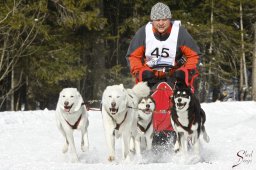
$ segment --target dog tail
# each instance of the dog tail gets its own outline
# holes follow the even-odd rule
[[[132,89],[132,90],[138,98],[141,98],[146,97],[150,95],[150,89],[147,84],[147,82],[139,82],[139,83],[135,85]]]

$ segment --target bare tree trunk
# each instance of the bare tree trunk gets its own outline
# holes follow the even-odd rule
[[[254,23],[254,52],[253,57],[252,72],[252,100],[256,101],[256,23]]]
[[[211,0],[211,15],[210,22],[211,26],[210,31],[211,34],[210,35],[211,37],[209,51],[209,55],[212,55],[213,51],[213,38],[214,28],[213,24],[214,16],[213,10],[214,12],[214,0]],[[208,78],[208,83],[212,82],[211,81],[212,75],[211,65],[212,63],[210,59],[209,63]],[[210,93],[209,94],[211,86],[208,86],[207,99],[209,99]]]
[[[118,0],[117,4],[118,2],[117,6],[117,10],[116,23],[117,34],[116,45],[116,65],[120,64],[119,63],[119,46],[120,36],[119,25],[119,21],[120,9],[119,11],[120,6],[120,2]]]
[[[241,42],[241,52],[240,73],[240,88],[243,95],[240,95],[240,100],[244,100],[245,96],[244,97],[245,92],[248,88],[248,81],[246,64],[244,48],[244,37],[243,20],[243,16],[242,3],[240,0],[240,20]]]
[[[211,40],[209,50],[209,54],[212,54],[213,48],[213,31],[214,33],[213,21],[214,13],[213,15],[214,4],[214,0],[212,0],[211,3],[211,16],[210,20],[211,26],[210,33],[211,31]]]
[[[20,88],[22,84],[21,80],[16,73],[20,72],[20,78],[22,78],[23,71],[18,70],[14,71],[17,65],[23,57],[27,56],[26,51],[36,38],[39,31],[38,26],[39,22],[34,22],[33,26],[25,24],[20,27],[20,29],[13,29],[12,27],[1,24],[4,21],[11,15],[15,16],[20,14],[18,12],[22,11],[25,7],[21,6],[22,1],[14,1],[13,6],[10,10],[2,20],[0,20],[0,28],[1,40],[3,41],[2,45],[0,42],[0,69],[1,73],[0,78],[0,83],[4,82],[9,81],[7,87],[0,86],[0,91],[2,90],[0,98],[0,110],[5,102],[8,104],[5,110],[15,110],[15,105],[14,100],[15,102],[14,92]],[[35,12],[34,15],[42,21],[43,21],[46,14],[43,15],[39,12]]]
[[[15,87],[15,81],[14,74],[15,76],[14,71],[14,66],[12,66],[11,77],[11,89],[14,89]],[[11,105],[10,103],[11,109],[10,107],[11,111],[14,111],[15,110],[14,103],[14,90],[13,90],[10,95],[10,99]]]

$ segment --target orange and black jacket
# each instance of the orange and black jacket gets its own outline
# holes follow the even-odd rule
[[[145,55],[145,50],[146,46],[145,42],[146,38],[146,33],[145,29],[146,25],[144,25],[138,30],[132,40],[128,49],[126,57],[128,64],[130,68],[130,72],[135,76],[138,73],[143,70],[150,70],[150,68],[144,63]],[[176,57],[175,59],[176,63],[181,57],[185,57],[187,61],[184,65],[185,69],[196,69],[201,54],[199,48],[195,42],[192,37],[183,26],[180,26],[177,43]],[[161,41],[165,41],[169,36],[172,29],[172,21],[171,24],[167,31],[163,34],[160,34],[152,28],[156,39]],[[157,77],[161,76],[164,74],[155,73]]]

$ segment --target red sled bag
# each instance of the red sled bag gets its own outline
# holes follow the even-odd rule
[[[165,82],[160,82],[155,90],[155,91],[151,96],[155,101],[156,106],[155,110],[153,114],[153,125],[154,131],[158,132],[165,131],[173,131],[173,127],[172,127],[170,119],[171,115],[171,111],[170,109],[172,106],[173,105],[170,97],[172,96],[173,92],[172,88]]]

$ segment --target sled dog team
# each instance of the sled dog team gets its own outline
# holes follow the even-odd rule
[[[131,151],[134,151],[136,155],[141,156],[141,139],[144,138],[146,142],[144,148],[149,151],[152,147],[153,131],[152,116],[155,109],[155,102],[150,96],[150,88],[146,85],[148,83],[140,82],[131,89],[126,89],[122,84],[118,85],[108,86],[104,91],[102,97],[102,116],[105,134],[108,150],[107,160],[111,161],[115,160],[115,140],[120,137],[122,141],[122,159],[126,161],[130,161]],[[209,143],[209,138],[205,130],[204,123],[206,118],[205,114],[198,101],[188,89],[178,89],[174,91],[173,99],[174,105],[172,109],[172,115],[171,122],[177,136],[174,148],[175,151],[184,153],[188,152],[188,141],[192,141],[190,143],[193,152],[199,156],[200,153],[199,138],[201,132],[205,141]],[[56,110],[56,118],[57,126],[64,138],[64,145],[62,151],[65,154],[69,149],[71,162],[77,162],[79,161],[73,136],[73,130],[81,130],[81,150],[86,151],[89,147],[89,143],[87,130],[89,125],[87,109],[80,93],[76,88],[65,88],[60,92]]]

